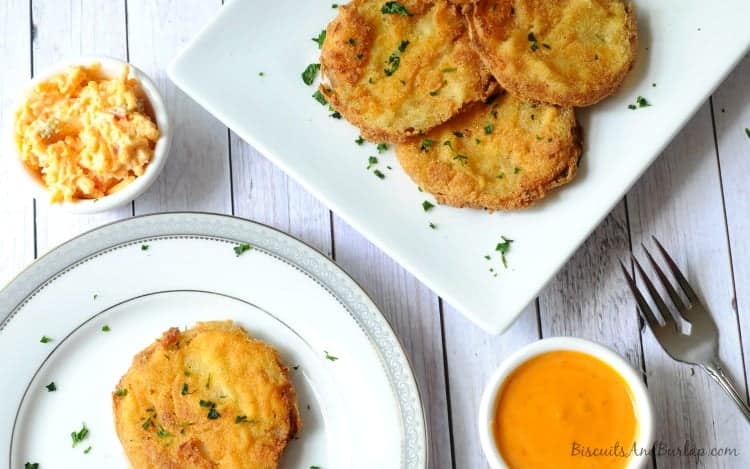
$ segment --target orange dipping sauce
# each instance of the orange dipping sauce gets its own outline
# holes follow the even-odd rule
[[[506,464],[511,468],[557,469],[576,468],[623,468],[628,464],[630,451],[634,444],[638,429],[631,388],[621,375],[606,363],[588,354],[572,351],[554,351],[533,357],[514,370],[505,381],[497,396],[493,425],[494,440]],[[618,455],[607,455],[606,450],[619,445],[625,453]],[[583,457],[586,448],[606,452]]]

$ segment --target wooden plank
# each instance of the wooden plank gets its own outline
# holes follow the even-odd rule
[[[134,213],[139,214],[179,210],[189,210],[231,213],[231,199],[227,128],[196,103],[177,89],[166,76],[166,66],[178,52],[216,12],[221,5],[220,0],[208,1],[196,0],[176,2],[162,0],[145,2],[128,2],[128,30],[130,61],[146,72],[158,85],[170,115],[173,135],[173,140],[169,158],[158,180],[145,194],[135,201]]]
[[[83,2],[62,2],[55,0],[33,0],[32,17],[36,33],[33,44],[34,73],[40,72],[60,61],[82,55],[105,55],[125,59],[127,55],[127,40],[125,28],[125,8],[123,2],[113,2],[109,0],[98,0]],[[95,215],[83,216],[70,214],[49,205],[46,200],[37,200],[37,248],[40,255],[51,248],[80,233],[110,221],[130,216],[132,207],[128,206]]]
[[[631,234],[635,253],[642,257],[641,241],[652,247],[650,235],[658,236],[713,314],[721,334],[720,354],[731,376],[741,379],[743,375],[741,351],[736,316],[729,304],[732,297],[732,280],[723,211],[718,168],[709,105],[704,105],[698,113],[632,191],[628,196]],[[659,468],[714,467],[750,467],[750,454],[747,450],[750,439],[750,427],[728,397],[702,371],[674,361],[663,352],[648,329],[643,332],[643,348],[650,392],[656,411],[656,437],[669,447],[684,447],[686,440],[700,448],[723,447],[738,448],[739,456],[705,457],[699,463],[694,458],[663,455],[656,458]],[[744,390],[744,382],[736,380],[737,384]]]
[[[722,308],[727,309],[731,307],[738,314],[744,353],[745,371],[745,380],[750,372],[750,242],[750,165],[750,136],[747,132],[750,127],[750,88],[747,84],[750,73],[750,56],[748,56],[719,89],[713,99],[713,109],[715,120],[725,208],[734,278],[735,296],[734,301],[724,302]]]
[[[252,147],[231,132],[231,151],[234,210],[235,215],[267,224],[299,238],[332,258],[332,244],[330,218],[330,212],[316,199],[299,186]]]
[[[447,402],[440,315],[438,299],[433,293],[339,218],[333,216],[335,256],[336,262],[349,272],[367,291],[389,321],[402,344],[414,370],[424,404],[430,436],[430,457],[433,467],[450,467],[451,456]]]
[[[521,314],[518,319],[503,335],[493,336],[480,329],[449,305],[443,303],[443,315],[450,412],[455,468],[489,468],[478,438],[478,424],[477,420],[479,405],[485,384],[502,360],[522,346],[539,338],[539,333],[536,302],[532,302]],[[446,465],[439,465],[435,467],[449,467]]]
[[[0,237],[0,289],[13,278],[20,270],[34,258],[34,235],[33,198],[13,171],[15,154],[7,150],[0,158]],[[16,93],[30,77],[31,67],[30,61],[31,31],[29,20],[29,5],[27,0],[11,0],[0,2],[0,84],[0,125],[4,130],[13,125],[13,108],[18,98]],[[5,148],[12,148],[12,142],[4,142]]]

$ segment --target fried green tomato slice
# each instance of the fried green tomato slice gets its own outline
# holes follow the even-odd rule
[[[468,104],[481,101],[495,90],[496,84],[470,44],[467,31],[457,7],[445,1],[404,0],[400,2],[381,0],[355,0],[339,8],[339,15],[328,25],[320,59],[324,78],[328,82],[319,88],[332,107],[360,129],[363,136],[372,141],[400,142],[411,136],[428,130],[446,121]]]
[[[468,23],[472,44],[503,88],[522,99],[559,105],[580,107],[591,105],[614,93],[620,85],[635,61],[638,42],[637,28],[633,6],[620,0],[481,0],[466,8]]]
[[[295,390],[290,380],[288,370],[275,350],[264,342],[252,338],[240,327],[230,321],[200,322],[194,327],[183,332],[176,328],[169,329],[157,341],[135,356],[130,368],[120,381],[112,395],[116,430],[132,466],[140,469],[173,468],[235,468],[258,469],[276,468],[287,443],[302,427]]]
[[[491,103],[477,105],[428,133],[396,147],[397,156],[402,167],[418,186],[434,195],[438,203],[461,207],[474,207],[492,210],[524,209],[544,197],[554,188],[567,183],[575,177],[581,150],[580,134],[573,109],[525,102],[505,93]]]

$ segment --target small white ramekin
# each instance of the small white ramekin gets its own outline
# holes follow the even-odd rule
[[[492,425],[494,417],[497,395],[508,376],[521,365],[533,357],[549,352],[558,351],[575,351],[588,354],[609,365],[620,374],[631,389],[638,426],[638,433],[635,441],[636,447],[643,452],[632,456],[626,468],[631,469],[643,467],[649,460],[648,454],[653,444],[653,418],[652,405],[641,377],[625,359],[607,347],[584,339],[565,337],[554,337],[540,340],[527,345],[518,350],[503,361],[487,383],[480,404],[478,422],[481,446],[492,469],[508,469],[495,443]]]
[[[35,76],[20,93],[18,99],[8,113],[5,139],[7,150],[5,155],[15,161],[8,166],[16,169],[19,178],[26,181],[32,195],[40,201],[48,201],[50,196],[46,187],[22,162],[15,144],[14,131],[16,110],[21,106],[37,84],[57,74],[65,72],[70,66],[81,65],[86,66],[99,63],[103,74],[107,76],[116,77],[120,75],[125,65],[130,65],[131,74],[137,79],[150,105],[160,132],[160,137],[156,143],[152,159],[144,173],[118,192],[96,199],[81,200],[73,202],[66,201],[52,206],[72,213],[83,214],[101,212],[127,204],[145,192],[156,179],[163,168],[169,153],[172,136],[167,110],[162,98],[156,85],[145,73],[133,65],[121,60],[104,56],[83,56],[62,61]]]

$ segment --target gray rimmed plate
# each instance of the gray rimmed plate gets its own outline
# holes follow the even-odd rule
[[[233,319],[254,335],[276,346],[293,371],[304,427],[298,439],[291,442],[280,467],[427,468],[427,434],[420,396],[409,363],[386,319],[359,286],[328,258],[299,241],[269,227],[233,217],[192,213],[173,213],[133,218],[94,230],[63,244],[34,263],[0,292],[0,351],[4,364],[0,393],[6,400],[0,411],[0,454],[7,455],[10,467],[22,467],[27,462],[39,462],[41,467],[129,467],[115,432],[111,409],[111,391],[136,354],[171,326],[189,327],[197,321]],[[70,434],[84,423],[90,431],[85,441],[72,448]],[[250,243],[254,248],[239,256],[234,252],[239,243]],[[52,393],[46,387],[53,381],[57,389]],[[42,344],[42,335],[51,339]]]

